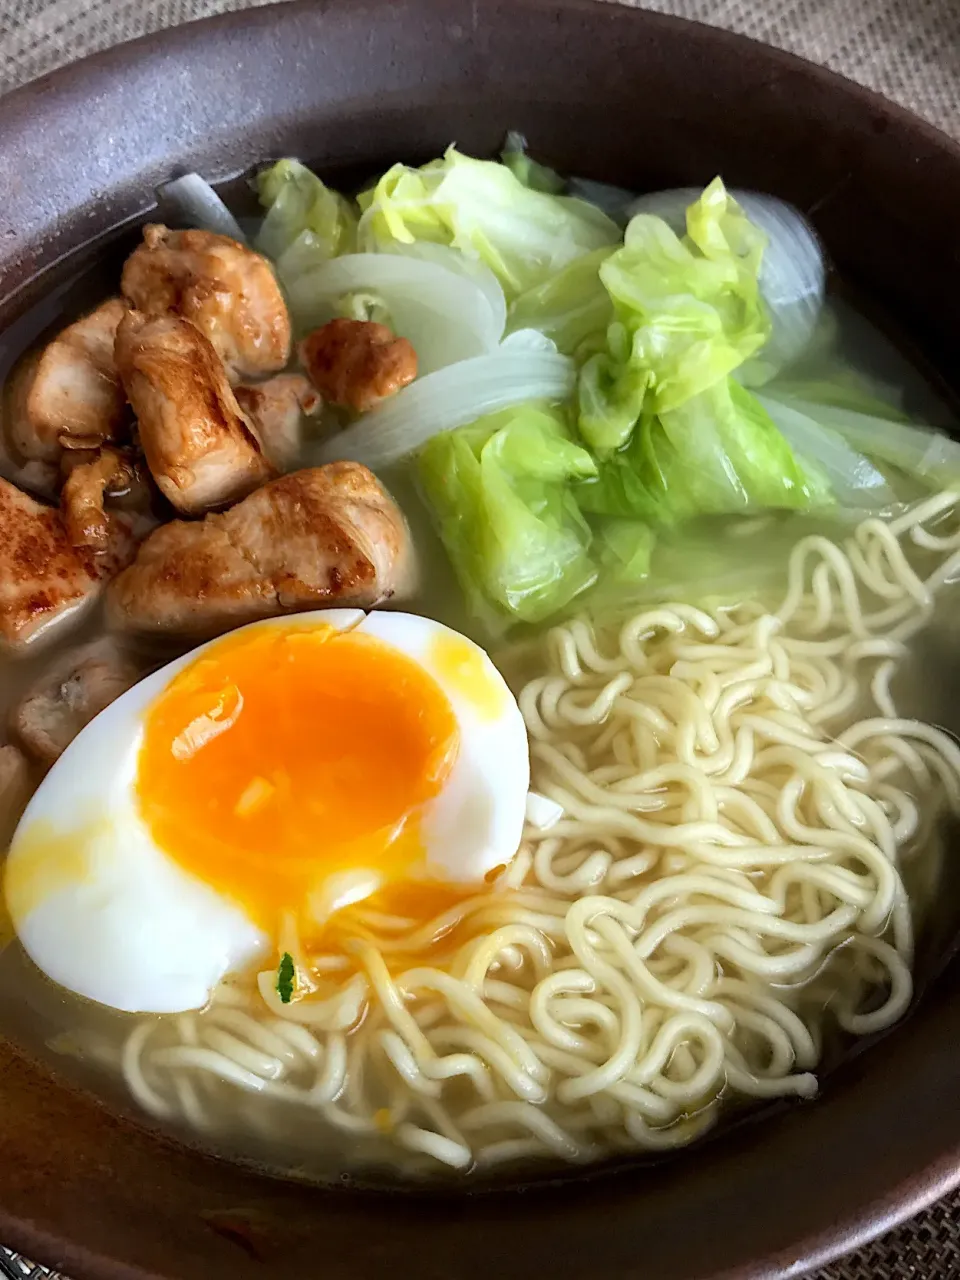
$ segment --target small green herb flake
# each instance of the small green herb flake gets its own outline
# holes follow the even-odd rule
[[[295,984],[295,968],[292,956],[285,952],[282,957],[279,964],[276,988],[282,1002],[287,1005],[291,1001]]]

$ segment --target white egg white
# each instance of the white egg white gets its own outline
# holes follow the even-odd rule
[[[194,661],[206,644],[143,680],[94,719],[71,744],[44,779],[21,818],[8,855],[5,880],[7,902],[16,932],[29,956],[50,978],[77,994],[123,1011],[166,1013],[202,1008],[223,976],[246,969],[275,946],[237,904],[177,865],[154,841],[137,810],[135,782],[146,712],[178,672]],[[459,753],[440,792],[421,814],[425,876],[449,883],[481,883],[487,873],[513,859],[521,838],[529,779],[527,736],[519,708],[493,664],[481,649],[432,620],[402,613],[364,614],[357,610],[327,610],[255,623],[250,626],[331,626],[368,632],[415,660],[437,681],[449,700],[459,727]],[[373,867],[320,886],[329,911],[375,893],[382,882]],[[446,636],[474,651],[473,683],[457,680],[435,660],[438,637]],[[68,858],[50,854],[50,867],[25,865],[48,847],[70,851]],[[27,880],[30,892],[11,892],[11,887]]]
[[[146,711],[174,677],[210,645],[203,645],[142,680],[91,721],[56,762],[27,806],[15,833],[6,862],[7,904],[19,939],[35,964],[56,982],[82,996],[124,1011],[163,1013],[202,1008],[225,973],[246,967],[268,948],[268,940],[237,906],[185,871],[156,846],[136,807],[134,785]],[[48,878],[40,870],[33,877],[42,887],[23,907],[8,889],[39,830],[57,839],[75,832],[79,856],[66,867],[51,865]],[[352,627],[365,617],[360,610],[332,610],[303,616],[303,624]],[[253,627],[292,622],[288,619],[273,619]]]
[[[519,707],[499,671],[481,648],[458,633],[429,618],[399,613],[369,614],[357,628],[386,642],[416,661],[437,682],[451,705],[460,730],[459,754],[442,789],[423,814],[422,829],[428,872],[440,879],[460,883],[479,883],[491,871],[510,862],[520,844],[529,785],[529,759],[526,729]],[[437,640],[448,639],[470,651],[476,663],[468,680],[456,681],[435,658]]]

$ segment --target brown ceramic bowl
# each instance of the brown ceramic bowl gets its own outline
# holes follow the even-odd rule
[[[946,138],[892,106],[817,68],[723,32],[614,6],[531,0],[310,0],[193,25],[107,53],[21,90],[0,105],[0,329],[22,309],[36,274],[107,228],[145,213],[155,185],[183,166],[217,177],[290,151],[328,166],[373,170],[384,162],[431,157],[453,139],[469,152],[493,154],[508,127],[523,130],[537,155],[560,168],[640,189],[702,183],[719,170],[731,184],[777,193],[809,212],[845,278],[901,323],[933,366],[955,377],[960,346],[960,152]],[[393,1272],[430,1280],[587,1280],[708,1280],[795,1276],[904,1218],[960,1181],[960,968],[948,966],[901,1028],[830,1076],[818,1103],[785,1109],[671,1161],[549,1187],[465,1197],[317,1190],[267,1179],[164,1143],[65,1088],[0,1042],[0,1239],[80,1280],[252,1280],[269,1277],[377,1280]]]

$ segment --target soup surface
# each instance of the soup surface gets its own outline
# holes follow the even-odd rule
[[[887,1030],[905,1014],[954,934],[947,841],[960,801],[960,751],[952,692],[960,568],[960,456],[949,411],[896,350],[832,289],[817,236],[798,212],[768,197],[709,188],[638,196],[542,170],[512,138],[499,163],[448,154],[420,170],[397,164],[355,199],[336,193],[296,160],[280,161],[253,179],[262,216],[239,221],[195,174],[160,193],[167,222],[47,297],[5,336],[3,515],[13,532],[0,556],[0,702],[10,730],[0,757],[6,859],[0,937],[0,1030],[61,1073],[185,1139],[286,1174],[314,1179],[515,1175],[685,1146],[749,1104],[815,1097],[820,1075],[858,1040]]]

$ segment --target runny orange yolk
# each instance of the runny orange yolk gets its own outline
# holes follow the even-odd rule
[[[341,879],[372,871],[383,886],[396,886],[407,900],[416,900],[425,857],[420,835],[420,814],[442,787],[459,752],[459,731],[452,708],[440,685],[413,659],[379,639],[360,632],[292,625],[257,627],[219,641],[175,677],[147,713],[136,786],[141,814],[158,846],[187,871],[239,905],[255,923],[273,937],[292,914],[302,931],[320,930],[330,907],[330,887]],[[437,897],[425,884],[421,897],[427,919]]]

